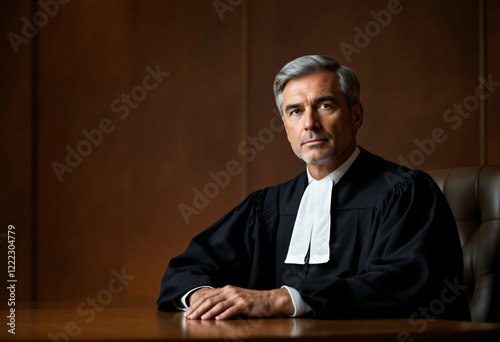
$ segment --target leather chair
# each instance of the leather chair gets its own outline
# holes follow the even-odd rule
[[[463,250],[465,283],[468,287],[469,304],[473,321],[494,322],[500,322],[500,165],[491,166],[463,167],[435,170],[428,172],[434,179],[445,195],[454,214],[458,227]],[[446,253],[446,246],[443,246],[443,253]]]

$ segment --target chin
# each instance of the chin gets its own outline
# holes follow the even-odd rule
[[[324,155],[322,156],[317,156],[313,157],[309,156],[302,156],[302,158],[301,159],[308,164],[314,165],[321,164],[322,164],[331,160],[333,156],[329,155]]]

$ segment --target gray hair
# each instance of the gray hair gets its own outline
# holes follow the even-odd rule
[[[282,93],[287,83],[291,80],[299,78],[316,72],[329,71],[334,73],[337,77],[339,91],[345,96],[348,105],[350,109],[359,102],[360,84],[358,79],[353,71],[349,67],[340,65],[337,61],[330,57],[317,55],[308,55],[297,58],[286,64],[275,77],[274,86],[273,85],[276,103],[282,117],[283,117],[282,105],[283,103]]]

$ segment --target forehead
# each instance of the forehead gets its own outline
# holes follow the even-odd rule
[[[318,72],[291,80],[287,83],[283,91],[283,101],[287,98],[293,97],[325,95],[327,94],[334,95],[339,92],[337,76],[332,72],[324,71],[326,72]]]

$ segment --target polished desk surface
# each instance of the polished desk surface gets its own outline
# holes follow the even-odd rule
[[[500,341],[500,324],[447,321],[423,321],[410,323],[409,319],[383,320],[316,320],[296,318],[252,319],[244,318],[222,321],[185,320],[181,313],[171,313],[157,312],[154,307],[105,308],[99,312],[90,310],[77,312],[74,307],[70,309],[65,308],[49,309],[16,309],[16,335],[8,333],[9,327],[5,325],[4,309],[0,337],[0,341],[183,341],[187,340],[208,341],[242,341],[413,341]]]

